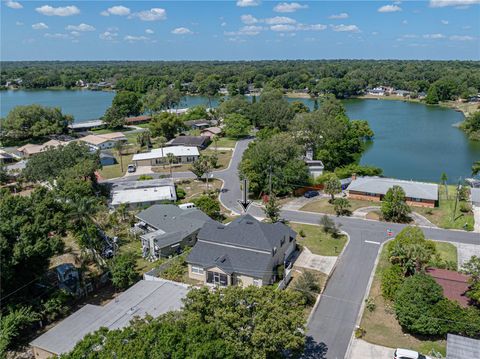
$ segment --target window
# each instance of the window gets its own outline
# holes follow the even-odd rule
[[[256,286],[260,287],[262,282],[261,279],[254,279],[253,281],[253,285]]]
[[[227,286],[228,284],[228,278],[226,274],[222,274],[222,273],[208,271],[207,274],[207,283],[209,283],[222,286]]]
[[[191,272],[195,274],[199,274],[200,275],[204,274],[204,272],[203,268],[192,266],[191,268]]]

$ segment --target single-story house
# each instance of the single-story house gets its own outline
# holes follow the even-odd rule
[[[213,125],[214,124],[212,121],[205,119],[200,119],[196,120],[189,120],[184,122],[185,127],[189,128],[193,130],[201,130],[209,127]]]
[[[200,149],[200,150],[204,149],[208,146],[210,142],[210,138],[206,136],[179,136],[167,142],[167,146],[194,146]]]
[[[480,340],[451,334],[447,334],[447,338],[446,359],[476,359],[480,358]]]
[[[9,153],[3,150],[0,150],[0,164],[7,163],[11,163],[15,162],[16,159],[19,159],[16,155]]]
[[[396,96],[401,97],[408,97],[410,95],[410,91],[402,90],[395,90],[394,93]]]
[[[469,302],[469,298],[465,295],[469,288],[469,276],[458,272],[444,269],[434,268],[427,268],[426,273],[434,279],[443,289],[443,295],[450,300],[458,302],[462,307],[467,307]]]
[[[471,201],[473,206],[480,207],[480,188],[471,188],[470,191]]]
[[[222,129],[219,127],[210,127],[203,129],[201,132],[201,136],[205,136],[211,138],[213,138],[213,136],[217,136],[221,134],[222,133]]]
[[[106,152],[100,152],[99,156],[100,158],[100,162],[102,166],[106,166],[113,165],[117,163],[117,161],[115,157],[112,153],[108,152],[104,151]]]
[[[149,152],[134,154],[131,160],[138,166],[153,166],[162,165],[168,163],[167,156],[170,153],[175,156],[175,163],[192,163],[196,161],[200,155],[197,147],[179,146],[173,146],[161,148],[153,149]]]
[[[186,246],[190,247],[194,245],[197,239],[197,234],[206,222],[213,221],[205,213],[195,208],[182,209],[175,205],[171,204],[158,204],[150,207],[136,215],[140,222],[135,225],[137,229],[143,232],[141,236],[143,252],[144,257],[156,258],[163,257],[167,257],[182,252]]]
[[[135,317],[144,317],[148,314],[153,317],[157,317],[167,312],[181,309],[183,300],[189,291],[188,286],[168,281],[158,280],[153,281],[141,280],[111,301],[103,306],[87,304],[52,328],[34,340],[30,344],[36,359],[45,359],[59,356],[72,350],[78,342],[82,340],[86,334],[92,333],[103,327],[113,330],[127,327]]]
[[[147,123],[151,121],[152,117],[148,115],[142,115],[138,116],[125,118],[125,123],[128,125],[135,125],[140,124]]]
[[[93,120],[91,121],[81,122],[70,124],[68,127],[74,131],[76,132],[80,132],[89,130],[98,129],[105,127],[105,123],[101,120]]]
[[[127,139],[123,133],[119,132],[112,132],[114,133],[109,133],[97,135],[88,135],[80,138],[79,140],[96,149],[101,149],[99,150],[114,148],[116,143],[119,141],[127,142]]]
[[[227,225],[212,221],[206,223],[197,235],[197,242],[187,257],[189,277],[203,282],[208,285],[216,285],[223,286],[236,285],[247,286],[251,285],[260,286],[271,284],[276,280],[277,267],[283,265],[287,268],[289,259],[296,248],[296,232],[286,225],[280,222],[272,224],[261,222],[248,214],[240,217]]]
[[[39,145],[35,144],[27,144],[18,148],[17,151],[21,153],[24,157],[30,157],[42,152],[50,148],[55,148],[69,144],[67,143],[69,142],[61,141],[53,139]]]
[[[172,179],[151,179],[153,180],[135,181],[131,181],[115,183],[112,187],[111,194],[111,207],[117,207],[121,204],[128,204],[130,208],[142,206],[157,204],[163,201],[168,201],[175,202],[177,199],[175,185]]]
[[[407,204],[420,207],[435,207],[438,202],[438,184],[402,180],[387,178],[372,176],[374,177],[360,177],[353,179],[348,188],[348,197],[354,199],[373,201],[381,201],[389,189],[395,186],[401,186],[405,192]]]

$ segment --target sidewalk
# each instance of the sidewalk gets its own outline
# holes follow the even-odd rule
[[[369,358],[382,359],[391,359],[394,357],[394,353],[395,349],[385,347],[378,345],[372,344],[360,339],[353,339],[350,350],[350,355],[346,358],[351,359],[365,359]]]

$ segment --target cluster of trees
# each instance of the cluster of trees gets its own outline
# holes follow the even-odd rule
[[[265,90],[258,102],[249,104],[246,100],[234,97],[223,102],[218,110],[224,117],[233,114],[247,118],[254,125],[260,128],[257,134],[257,140],[251,144],[245,152],[239,168],[241,175],[249,179],[251,191],[256,194],[271,192],[281,195],[308,184],[310,180],[303,158],[307,150],[313,151],[315,158],[321,159],[327,171],[337,171],[346,177],[354,173],[377,173],[381,171],[371,168],[363,168],[356,164],[364,148],[364,140],[374,136],[366,121],[350,121],[341,103],[331,96],[324,96],[320,108],[312,112],[296,103],[289,104],[278,90]]]
[[[88,335],[68,354],[61,356],[66,359],[85,358],[135,357],[144,358],[172,357],[177,358],[193,357],[201,358],[273,358],[301,354],[305,341],[304,327],[305,323],[303,312],[306,303],[299,293],[292,291],[276,291],[271,288],[259,288],[251,286],[245,289],[234,287],[211,291],[207,288],[193,289],[188,293],[182,311],[170,312],[155,319],[149,317],[135,321],[129,326],[123,329],[109,331],[106,327]]]
[[[64,245],[63,238],[68,232],[76,239],[83,252],[97,258],[103,243],[93,216],[103,207],[103,198],[97,195],[100,191],[94,173],[99,167],[98,155],[89,153],[89,148],[76,142],[60,148],[47,150],[30,159],[22,175],[26,181],[45,183],[37,188],[28,196],[13,195],[6,189],[0,190],[0,261],[2,265],[0,295],[2,299],[2,310],[0,316],[0,353],[18,343],[25,333],[35,327],[41,322],[45,324],[66,312],[68,308],[66,302],[71,298],[59,292],[47,282],[43,283],[52,256],[62,252]]]
[[[469,116],[462,122],[461,127],[465,132],[468,135],[469,139],[473,140],[480,141],[480,111],[478,111]]]
[[[465,98],[478,92],[480,88],[480,65],[473,61],[454,61],[342,60],[294,61],[258,61],[220,62],[216,61],[194,62],[47,62],[3,62],[0,80],[2,84],[20,78],[24,88],[45,88],[55,86],[74,87],[76,81],[97,82],[107,80],[114,83],[117,89],[141,93],[145,93],[152,89],[161,89],[169,87],[178,91],[186,91],[211,97],[217,94],[221,86],[226,86],[231,95],[244,94],[250,85],[260,88],[268,86],[288,90],[302,90],[307,88],[312,95],[331,93],[339,98],[360,94],[365,88],[380,85],[390,86],[414,92],[428,91],[431,99],[446,100],[460,97]]]
[[[402,327],[411,334],[434,336],[444,336],[448,333],[452,333],[474,337],[480,335],[480,311],[474,307],[463,308],[459,304],[444,297],[442,287],[436,283],[432,277],[425,274],[425,270],[434,258],[436,253],[435,243],[426,239],[420,228],[416,227],[407,227],[399,233],[395,239],[388,243],[386,248],[389,265],[383,272],[381,282],[382,295],[389,300],[393,300],[396,317]],[[465,271],[478,272],[478,266],[473,265]]]
[[[56,135],[68,133],[68,125],[73,122],[73,117],[69,115],[63,115],[60,108],[42,107],[44,106],[33,104],[35,105],[18,106],[10,111],[6,118],[0,120],[0,129],[1,127],[0,138],[2,141],[9,142],[21,141],[29,139],[36,139],[51,135]]]

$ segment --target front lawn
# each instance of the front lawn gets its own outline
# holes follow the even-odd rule
[[[338,256],[343,249],[347,241],[347,237],[345,235],[341,235],[337,238],[335,238],[330,234],[324,232],[322,226],[309,225],[294,223],[290,223],[291,228],[297,232],[297,243],[308,248],[313,254],[328,256]],[[304,237],[301,236],[302,233]]]
[[[123,173],[121,168],[120,159],[117,152],[115,151],[114,155],[117,161],[117,164],[113,165],[105,166],[100,170],[99,171],[100,175],[105,179],[117,178],[123,176],[127,170],[128,164],[132,163],[132,159],[133,155],[132,154],[128,154],[122,155],[123,167]]]
[[[363,339],[371,343],[394,348],[400,347],[415,350],[427,355],[433,349],[445,355],[446,349],[446,339],[425,338],[411,335],[403,331],[396,318],[392,302],[384,299],[381,293],[381,278],[384,271],[392,265],[388,262],[386,246],[384,246],[380,255],[369,295],[376,305],[376,309],[372,312],[366,309],[364,311],[360,326],[366,331]],[[456,248],[453,244],[445,242],[435,242],[437,251],[442,261],[457,261],[457,255]]]
[[[330,200],[327,198],[320,198],[320,199],[310,202],[300,208],[300,211],[305,211],[322,213],[334,215],[336,214],[334,210],[334,205],[328,202]],[[360,208],[374,206],[378,206],[381,204],[378,202],[357,200],[353,199],[348,199],[351,206],[350,209],[352,212]]]
[[[218,159],[217,167],[213,171],[223,170],[227,168],[230,162],[232,155],[232,151],[228,150],[219,150],[217,151],[208,149],[200,152],[202,155],[209,156],[216,152]],[[193,166],[189,163],[187,164],[172,164],[172,172],[183,172],[190,171]],[[157,173],[170,173],[169,163],[164,165],[152,167],[152,170]]]
[[[185,190],[186,194],[185,198],[179,202],[186,203],[191,202],[194,198],[202,195],[207,192],[206,181],[202,180],[187,179],[176,182],[177,188],[179,187]],[[215,179],[209,179],[208,183],[208,187],[209,191],[213,191],[221,189],[222,181]]]
[[[219,137],[217,142],[216,145],[219,148],[223,148],[221,147],[228,148],[234,148],[236,144],[237,140],[237,139],[232,138],[228,137]],[[209,149],[215,149],[215,145],[212,141],[209,147]]]

